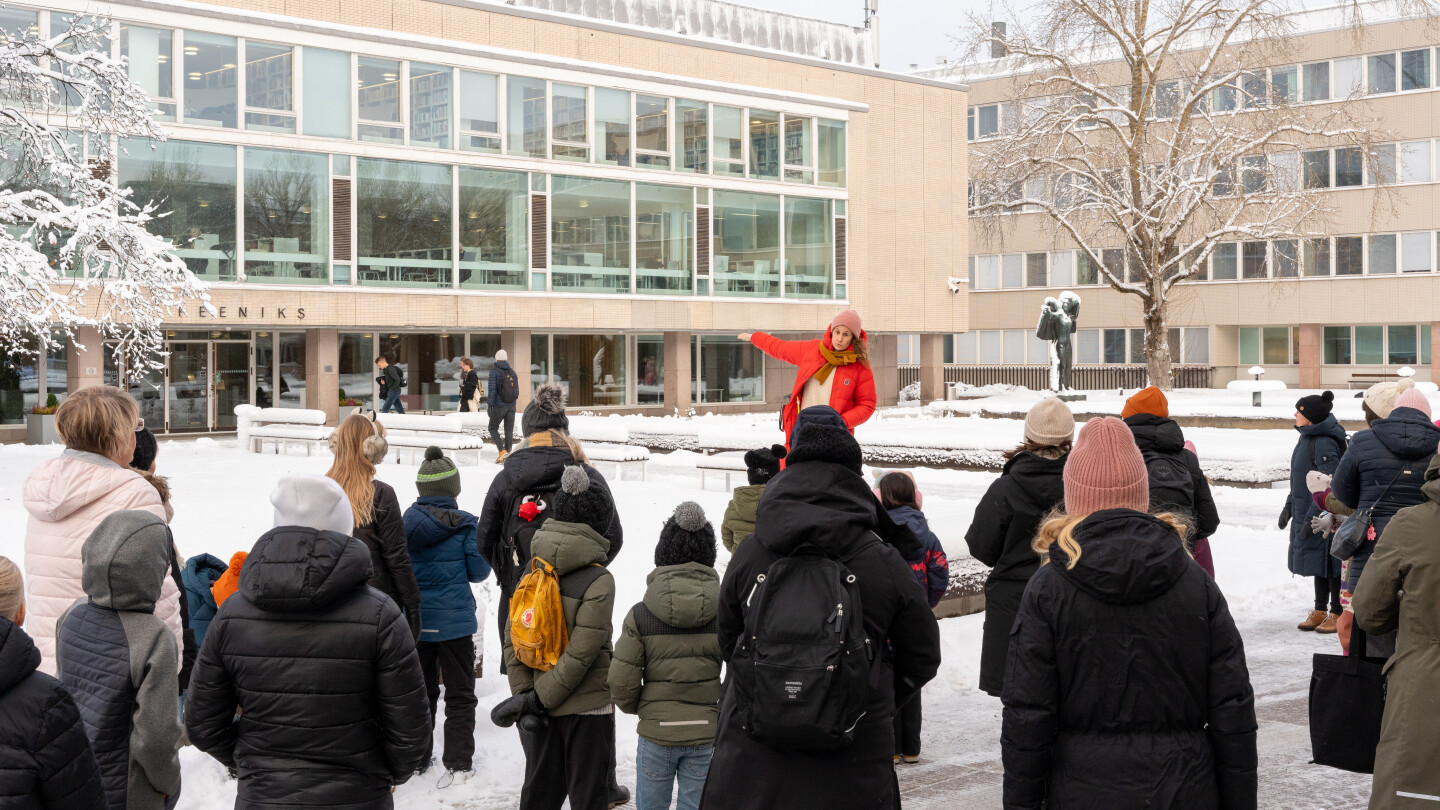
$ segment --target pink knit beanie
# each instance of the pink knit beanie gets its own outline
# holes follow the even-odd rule
[[[830,324],[829,330],[831,330],[838,325],[844,326],[858,339],[863,337],[863,331],[861,325],[861,319],[857,312],[852,309],[847,309],[834,316]]]
[[[1085,515],[1105,509],[1126,508],[1143,512],[1149,508],[1148,476],[1145,463],[1128,426],[1115,417],[1098,417],[1090,420],[1081,430],[1065,465],[1063,475],[1066,512],[1071,515]]]
[[[1425,414],[1427,418],[1432,416],[1431,406],[1425,394],[1415,388],[1409,388],[1401,393],[1395,403],[1395,408],[1410,408],[1418,410]]]

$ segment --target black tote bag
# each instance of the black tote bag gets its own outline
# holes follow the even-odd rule
[[[1314,763],[1357,773],[1373,773],[1386,697],[1386,684],[1383,672],[1384,660],[1351,655],[1314,654],[1309,697],[1309,721]],[[1367,635],[1356,626],[1352,632],[1351,653],[1364,653]]]

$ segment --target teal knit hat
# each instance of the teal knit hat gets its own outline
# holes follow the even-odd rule
[[[461,482],[457,467],[452,460],[444,456],[443,452],[439,447],[431,446],[426,449],[424,462],[420,466],[416,482],[417,494],[422,497],[458,497],[461,490]]]

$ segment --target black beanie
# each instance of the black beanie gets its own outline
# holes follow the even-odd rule
[[[130,464],[132,468],[148,472],[155,461],[158,451],[158,444],[154,435],[147,427],[135,433],[136,445]]]
[[[656,566],[669,566],[697,562],[713,567],[716,560],[716,540],[713,526],[708,520],[701,506],[693,501],[687,501],[679,504],[663,526],[656,546],[654,560]]]
[[[809,424],[797,425],[787,459],[787,470],[808,461],[824,461],[843,465],[857,474],[862,474],[862,451],[856,440],[846,429],[826,424]]]
[[[581,465],[567,465],[562,473],[559,489],[550,497],[549,518],[565,522],[584,524],[602,534],[609,528],[613,512],[613,505],[605,492],[598,487],[593,486],[587,471]]]
[[[1318,424],[1332,413],[1334,396],[1331,391],[1327,390],[1321,394],[1302,397],[1296,403],[1296,410],[1312,423]]]
[[[780,460],[785,458],[787,451],[783,445],[776,444],[768,448],[764,448],[748,451],[744,454],[744,462],[747,468],[748,483],[752,485],[761,485],[765,484],[780,471]]]
[[[537,389],[531,401],[524,409],[521,420],[522,433],[525,437],[551,429],[558,429],[568,433],[569,424],[565,409],[565,397],[563,389],[558,384],[546,383]]]

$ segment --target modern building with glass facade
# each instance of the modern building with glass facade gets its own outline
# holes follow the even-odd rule
[[[209,282],[214,314],[196,313],[167,324],[167,369],[130,382],[152,427],[173,431],[227,429],[239,403],[317,408],[335,416],[340,400],[372,401],[375,355],[389,353],[406,369],[408,410],[455,410],[460,357],[473,356],[483,374],[503,347],[527,389],[549,379],[566,386],[572,408],[674,411],[774,409],[789,391],[788,373],[733,336],[744,330],[816,335],[844,307],[859,309],[870,333],[882,399],[895,400],[897,333],[942,335],[967,329],[967,294],[948,290],[966,256],[964,87],[871,69],[866,30],[704,1],[670,7],[675,19],[621,21],[622,2],[604,19],[484,0],[250,0],[200,4],[159,0],[47,0],[43,7],[22,1],[0,8],[0,28],[60,31],[69,13],[104,14],[114,19],[112,49],[151,96],[168,141],[127,140],[113,177],[139,201],[156,200],[168,215],[152,221],[195,274]],[[128,377],[86,336],[42,363],[12,359],[0,389],[5,424],[44,394]]]
[[[1440,210],[1435,192],[1440,182],[1440,121],[1433,108],[1440,82],[1431,20],[1376,18],[1357,39],[1331,10],[1298,13],[1293,47],[1287,64],[1257,66],[1252,75],[1291,105],[1356,104],[1394,137],[1367,162],[1357,148],[1318,148],[1272,157],[1271,170],[1332,199],[1333,215],[1309,238],[1223,243],[1195,279],[1177,286],[1169,341],[1174,361],[1197,372],[1184,378],[1221,386],[1260,364],[1269,378],[1308,388],[1367,385],[1364,375],[1391,374],[1408,365],[1420,379],[1440,380],[1433,341],[1440,338],[1440,274]],[[1048,347],[1032,336],[1043,299],[1068,288],[1083,297],[1076,362],[1083,367],[1143,366],[1143,331],[1138,300],[1101,285],[1096,269],[1033,213],[1020,213],[999,239],[973,226],[968,278],[971,291],[970,331],[946,341],[947,362],[968,370],[1048,364]],[[1014,117],[1003,60],[996,60],[986,79],[971,70],[967,137],[978,150]],[[1211,108],[1237,114],[1234,88],[1219,88]],[[961,72],[955,64],[920,71],[916,75],[938,78]],[[1103,258],[1109,266],[1121,266],[1123,253],[1112,249]],[[1381,200],[1377,183],[1389,186]],[[1378,8],[1363,3],[1367,15]]]

